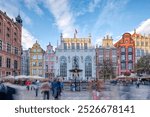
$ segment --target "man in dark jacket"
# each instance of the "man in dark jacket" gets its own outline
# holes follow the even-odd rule
[[[60,97],[61,89],[61,84],[59,80],[60,79],[54,79],[54,81],[52,83],[52,94],[55,99],[58,99],[59,95]]]

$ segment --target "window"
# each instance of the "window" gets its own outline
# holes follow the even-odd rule
[[[87,56],[85,59],[85,77],[92,77],[92,61],[90,56]]]
[[[41,52],[41,49],[37,49],[37,52]]]
[[[141,42],[141,46],[144,46],[144,42]]]
[[[73,50],[75,49],[75,43],[71,43],[73,44],[71,45]]]
[[[39,76],[42,76],[42,69],[39,69],[38,72]]]
[[[68,45],[68,49],[70,49],[70,42]]]
[[[132,47],[129,47],[128,50],[128,52],[132,52]]]
[[[139,41],[136,41],[136,45],[139,46]]]
[[[32,66],[36,66],[36,62],[32,62]]]
[[[42,55],[38,55],[38,59],[42,59]]]
[[[106,49],[106,57],[109,57],[109,51],[110,50]]]
[[[7,58],[6,63],[6,67],[9,68],[11,67],[11,59],[9,58]]]
[[[15,37],[17,34],[15,31],[14,33]]]
[[[14,39],[15,43],[17,40],[15,37]]]
[[[80,45],[81,44],[77,43],[77,49],[80,49]]]
[[[15,59],[14,62],[14,69],[18,69],[18,63]]]
[[[32,59],[37,59],[37,57],[38,56],[34,55],[33,54]]]
[[[7,35],[6,33],[7,37],[10,37],[10,34],[8,32]]]
[[[2,40],[0,40],[0,50],[2,50]]]
[[[125,52],[125,47],[121,47],[121,52]]]
[[[132,55],[128,55],[128,60],[132,60]]]
[[[9,32],[10,30],[11,29],[7,27],[7,31]]]
[[[64,50],[67,50],[67,43],[64,43]]]
[[[39,66],[42,66],[42,62],[39,62]]]
[[[33,52],[36,52],[36,49],[33,49]]]
[[[144,56],[144,50],[141,50],[141,56]]]
[[[124,70],[126,69],[126,63],[121,63],[121,69]]]
[[[60,76],[65,77],[67,76],[67,61],[66,57],[62,56],[60,59]]]
[[[50,60],[52,63],[54,61],[54,57],[51,57]]]
[[[37,71],[36,69],[32,69],[32,74],[35,75],[36,75]]]
[[[131,70],[133,69],[133,64],[132,63],[128,63],[128,69]]]
[[[116,50],[112,50],[112,55],[116,55],[117,53],[117,51]]]
[[[11,50],[11,46],[8,42],[7,45],[7,52],[9,52],[10,54]]]
[[[115,63],[117,62],[117,57],[112,57],[112,62]]]
[[[145,46],[148,47],[148,42],[145,42]]]
[[[0,67],[2,67],[2,56],[0,56]]]
[[[87,49],[87,43],[84,43],[84,49]]]
[[[103,62],[103,56],[99,56],[99,63],[102,64]]]
[[[18,55],[18,48],[15,47],[15,54]]]
[[[46,65],[46,72],[48,72],[48,65]]]
[[[139,57],[140,57],[140,49],[136,49],[136,56]]]
[[[125,61],[126,59],[125,55],[121,55],[121,61]]]
[[[103,55],[103,49],[98,50],[100,51],[100,55]]]

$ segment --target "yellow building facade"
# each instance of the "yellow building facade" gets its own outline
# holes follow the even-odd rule
[[[30,50],[30,75],[33,76],[39,76],[44,77],[44,51],[38,43],[36,42],[37,43],[33,44],[33,46]]]
[[[113,47],[113,40],[111,36],[110,38],[108,34],[107,36],[103,38],[102,43],[102,47]]]
[[[61,34],[61,43],[64,43],[62,45],[64,49],[64,50],[69,49],[74,49],[72,50],[77,49],[86,49],[91,47],[91,36],[89,33],[89,37],[85,38],[78,38],[77,39],[76,34],[74,34],[74,38],[63,38]]]
[[[135,47],[137,50],[136,54],[140,56],[140,55],[144,56],[142,55],[150,54],[150,35],[145,36],[145,35],[138,34],[135,29],[134,32],[132,36],[132,40],[133,38],[135,42]]]

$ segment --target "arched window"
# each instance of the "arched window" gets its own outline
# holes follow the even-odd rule
[[[92,77],[92,60],[90,56],[87,56],[85,59],[85,77]]]
[[[66,57],[62,56],[60,59],[60,76],[65,77],[67,77],[67,61]]]
[[[72,68],[74,69],[75,68],[79,68],[79,57],[78,56],[74,56],[72,60]]]

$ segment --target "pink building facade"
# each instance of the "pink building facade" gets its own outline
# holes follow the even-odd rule
[[[56,61],[55,57],[55,53],[53,49],[53,47],[50,42],[48,46],[47,44],[47,48],[45,54],[45,66],[44,64],[45,70],[45,77],[48,78],[52,78],[55,76],[54,72],[55,74],[55,69],[54,64],[55,66],[55,59]]]

